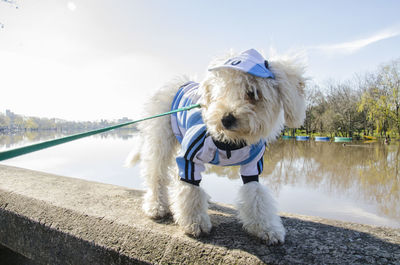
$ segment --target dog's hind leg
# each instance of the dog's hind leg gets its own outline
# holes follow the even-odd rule
[[[175,149],[176,140],[170,129],[166,128],[160,128],[160,125],[168,125],[168,122],[157,120],[158,125],[153,127],[154,130],[145,135],[143,153],[141,158],[142,162],[142,169],[141,174],[145,177],[146,191],[143,204],[143,209],[147,216],[154,218],[161,218],[169,214],[168,186],[170,181],[170,178],[168,173],[169,169]]]
[[[142,152],[140,156],[141,160],[141,175],[145,178],[146,192],[144,197],[143,208],[144,212],[151,218],[161,218],[169,214],[168,187],[170,180],[169,172],[174,160],[174,157],[178,143],[172,129],[170,116],[163,117],[143,122],[138,126],[141,132],[143,144],[142,147]],[[173,84],[163,88],[152,98],[146,109],[146,115],[153,115],[165,112],[170,110],[172,101],[175,94],[180,86]]]

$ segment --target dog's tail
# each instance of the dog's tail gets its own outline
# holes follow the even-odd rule
[[[125,167],[132,167],[136,164],[141,160],[141,155],[140,157],[142,147],[143,145],[143,140],[141,136],[140,135],[136,135],[138,136],[135,136],[133,142],[133,146],[132,150],[127,157],[124,164]]]

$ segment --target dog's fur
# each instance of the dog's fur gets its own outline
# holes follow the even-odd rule
[[[262,139],[266,139],[268,143],[277,137],[285,124],[289,127],[297,127],[301,125],[305,117],[304,86],[304,66],[296,59],[285,57],[269,59],[269,68],[275,74],[275,79],[257,77],[246,73],[231,69],[221,69],[209,71],[199,87],[202,117],[207,127],[207,131],[218,141],[236,143],[244,140],[248,145],[256,143]],[[145,178],[147,189],[144,199],[143,210],[150,218],[163,218],[172,212],[175,222],[181,226],[186,233],[197,237],[203,233],[209,233],[212,227],[208,213],[208,203],[209,197],[201,187],[178,180],[173,155],[177,153],[179,143],[172,132],[170,116],[143,122],[139,125],[140,135],[139,144],[128,158],[127,163],[134,164],[141,159],[142,165],[141,173]],[[277,213],[274,201],[268,189],[258,182],[253,181],[243,185],[240,190],[237,207],[239,218],[247,232],[263,240],[268,244],[284,243],[285,230]],[[171,107],[171,103],[180,86],[186,83],[189,79],[182,77],[166,85],[157,92],[146,105],[144,115],[148,116],[169,111]],[[229,113],[233,113],[237,120],[237,126],[233,129],[225,129],[221,122],[222,118]],[[211,67],[234,56],[230,54],[226,57],[218,58],[211,63]],[[174,179],[172,193],[169,197],[168,187],[172,179]],[[248,97],[248,92],[253,92],[252,96]]]

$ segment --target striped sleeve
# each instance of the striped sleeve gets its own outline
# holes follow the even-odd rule
[[[262,173],[263,169],[263,157],[265,150],[265,144],[261,144],[263,145],[259,145],[256,152],[253,151],[253,159],[249,162],[247,164],[241,165],[240,172],[241,176],[254,176],[259,175]]]
[[[206,129],[204,125],[198,125],[190,128],[183,139],[181,146],[181,150],[176,160],[178,167],[179,171],[179,175],[182,180],[189,182],[201,181],[201,173],[205,168],[203,164],[194,162],[195,155],[200,151],[204,144],[204,141],[206,137]]]

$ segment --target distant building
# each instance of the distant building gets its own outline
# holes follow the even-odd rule
[[[124,123],[132,121],[126,117],[122,117],[124,118],[118,120],[118,123]]]
[[[16,115],[8,109],[6,111],[6,116],[10,118],[12,118]]]

